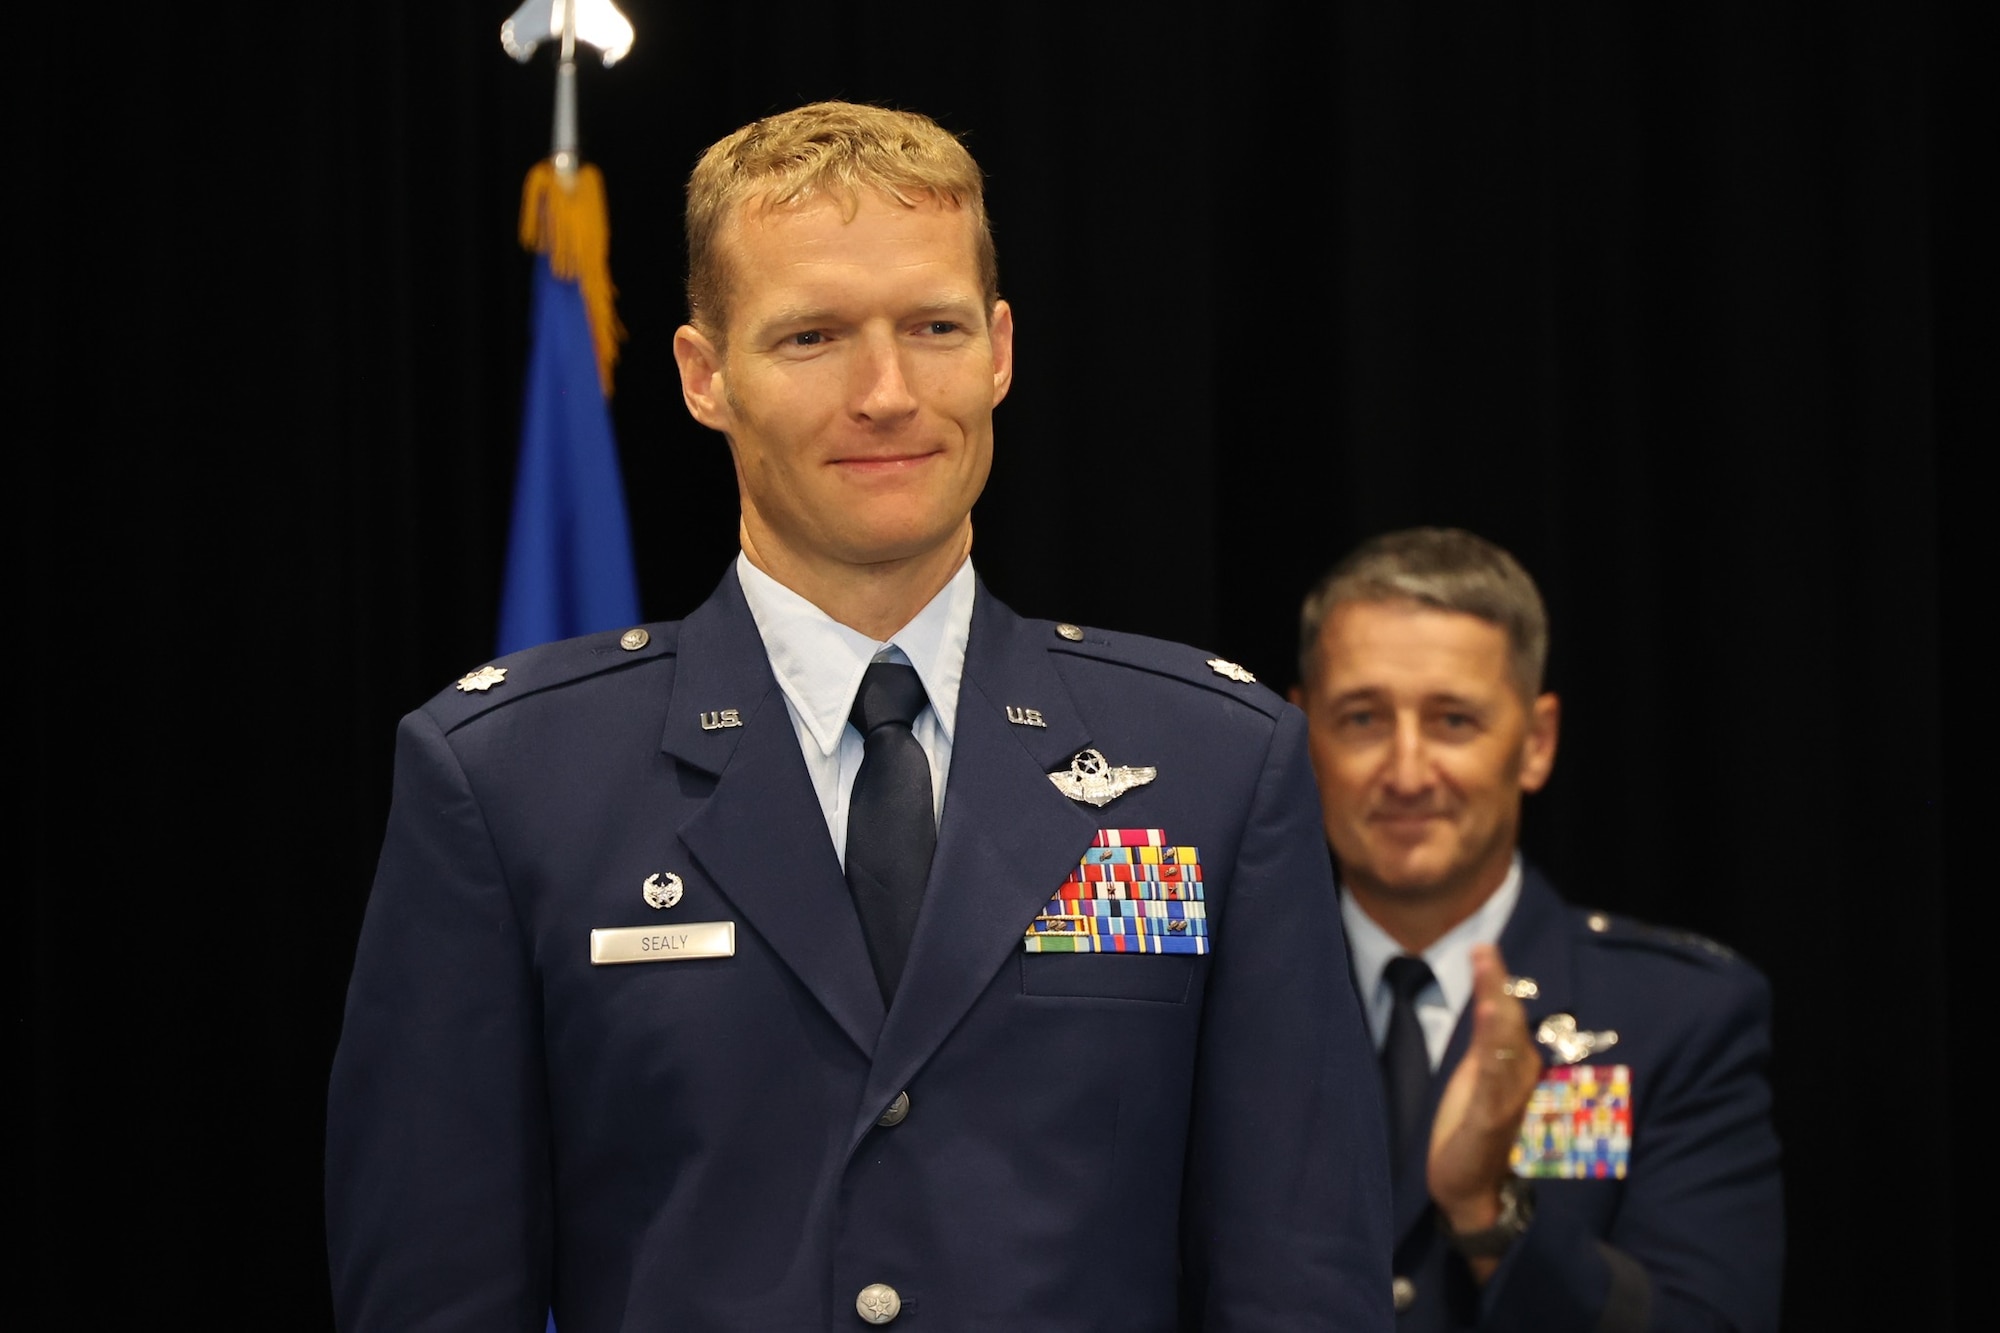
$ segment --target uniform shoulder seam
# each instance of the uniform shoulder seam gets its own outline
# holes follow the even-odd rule
[[[1666,953],[1712,965],[1744,963],[1742,957],[1727,945],[1692,930],[1662,925],[1594,909],[1576,909],[1581,932],[1589,940],[1610,947],[1637,948]]]
[[[604,675],[673,656],[677,648],[679,622],[665,622],[587,635],[532,647],[499,657],[467,673],[434,695],[423,708],[446,735],[518,701]]]
[[[1141,670],[1234,699],[1274,719],[1279,716],[1286,702],[1240,665],[1205,650],[1182,643],[1139,634],[1051,621],[1030,621],[1049,630],[1051,653],[1092,661],[1106,662]]]

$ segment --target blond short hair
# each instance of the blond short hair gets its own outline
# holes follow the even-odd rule
[[[1387,533],[1363,543],[1325,575],[1306,597],[1300,610],[1299,679],[1311,682],[1317,670],[1321,627],[1334,608],[1345,603],[1411,600],[1432,608],[1471,615],[1502,628],[1508,639],[1511,673],[1524,701],[1530,702],[1541,693],[1549,644],[1547,609],[1533,580],[1510,552],[1476,535],[1460,529],[1420,528]]]
[[[975,160],[956,137],[922,114],[828,100],[753,121],[714,144],[699,158],[687,185],[688,306],[690,322],[719,342],[726,330],[731,277],[718,241],[727,224],[746,203],[761,209],[783,208],[822,196],[842,201],[848,218],[858,209],[862,190],[872,190],[909,208],[932,200],[966,210],[973,227],[976,263],[989,312],[998,298],[997,258],[983,197],[983,176]]]

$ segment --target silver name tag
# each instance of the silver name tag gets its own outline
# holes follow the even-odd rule
[[[735,922],[682,922],[671,927],[634,927],[591,930],[591,962],[595,965],[679,960],[683,959],[731,957],[735,950]]]

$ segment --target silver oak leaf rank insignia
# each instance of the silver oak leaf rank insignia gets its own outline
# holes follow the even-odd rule
[[[462,692],[486,691],[506,680],[507,669],[499,668],[489,664],[466,674],[456,682],[456,688]]]

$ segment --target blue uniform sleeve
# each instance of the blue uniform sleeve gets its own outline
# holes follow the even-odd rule
[[[1374,1064],[1350,981],[1320,809],[1305,753],[1302,715],[1282,709],[1215,929],[1218,946],[1208,983],[1184,1206],[1184,1326],[1209,1330],[1392,1329],[1390,1209],[1384,1134]]]
[[[417,712],[399,730],[393,803],[377,875],[363,926],[329,1093],[326,1177],[329,1256],[338,1326],[347,1333],[543,1330],[549,1302],[551,1261],[550,1170],[537,989],[528,948],[486,824],[465,773],[434,720]]]
[[[1686,1023],[1687,1035],[1658,1070],[1636,1124],[1631,1162],[1616,1216],[1602,1240],[1571,1218],[1536,1218],[1483,1293],[1483,1333],[1651,1333],[1772,1333],[1778,1326],[1783,1255],[1783,1217],[1778,1143],[1773,1129],[1767,1069],[1770,1047],[1770,994],[1766,981],[1746,965],[1735,963],[1711,985],[1690,989],[1675,1000],[1675,1018]]]

